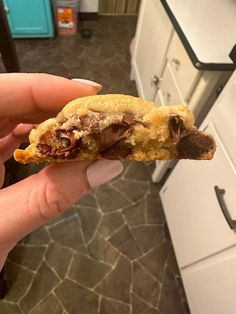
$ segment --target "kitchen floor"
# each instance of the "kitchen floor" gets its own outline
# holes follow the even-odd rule
[[[75,314],[185,314],[189,312],[159,196],[160,186],[152,184],[151,175],[154,166],[153,162],[124,162],[125,169],[122,175],[111,182],[91,192],[60,217],[23,239],[10,254],[5,269],[8,285],[8,291],[4,300],[0,302],[0,314],[9,314],[28,313],[35,314]],[[97,21],[80,22],[80,28],[91,28],[93,32],[92,39],[82,39],[80,34],[72,37],[58,37],[54,39],[34,40],[17,40],[16,44],[22,71],[29,72],[45,72],[64,76],[70,78],[85,78],[97,81],[104,86],[102,93],[122,93],[137,95],[135,84],[129,79],[130,63],[129,44],[135,32],[136,17],[128,16],[103,16]],[[21,166],[17,173],[18,180],[39,170],[40,166]],[[5,71],[0,59],[0,73]]]

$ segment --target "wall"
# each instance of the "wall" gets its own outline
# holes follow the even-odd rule
[[[99,3],[99,13],[104,14],[136,14],[138,13],[141,0],[100,0]]]
[[[80,8],[80,12],[91,12],[95,13],[93,12],[98,12],[99,2],[99,0],[80,0],[79,2]]]

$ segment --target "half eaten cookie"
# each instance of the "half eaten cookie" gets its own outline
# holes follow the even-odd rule
[[[112,159],[155,160],[184,159],[212,159],[215,149],[215,142],[211,135],[197,130],[194,124],[193,114],[184,105],[174,106],[158,106],[151,102],[145,101],[137,97],[117,94],[107,94],[80,98],[68,103],[56,117],[47,120],[31,131],[29,138],[31,144],[24,150],[16,149],[14,156],[16,160],[23,163],[53,161]]]

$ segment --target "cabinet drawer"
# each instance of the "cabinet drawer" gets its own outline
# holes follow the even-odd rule
[[[181,273],[187,296],[188,301],[192,314],[235,314],[236,304],[236,300],[235,296],[236,290],[236,247],[226,251],[213,257],[196,264],[181,271]]]
[[[226,85],[224,89],[216,101],[211,112],[211,115],[207,118],[212,120],[219,135],[231,159],[234,164],[234,167],[236,167],[236,128],[235,126],[236,108],[235,102],[236,98],[236,72],[234,72],[229,81]]]
[[[221,204],[225,203],[233,219],[236,219],[236,172],[230,159],[215,130],[213,125],[208,125],[206,130],[213,135],[216,140],[217,148],[214,158],[210,161],[180,161],[163,187],[160,193],[174,246],[178,262],[180,268],[186,266],[229,247],[236,244],[236,236],[235,231],[230,228],[223,213],[219,202],[216,196],[215,186],[225,190],[225,194],[221,196]]]
[[[167,58],[171,66],[174,75],[177,82],[182,95],[185,101],[188,102],[196,85],[202,74],[202,72],[196,69],[193,65],[185,49],[176,32],[175,32],[172,38],[172,40],[168,51]]]
[[[135,38],[134,50],[132,60],[132,66],[135,73],[135,77],[139,94],[144,99],[153,101],[156,91],[155,77],[158,78],[162,73],[168,45],[171,37],[173,27],[160,1],[152,0],[142,0],[141,6]]]
[[[167,105],[175,105],[184,104],[184,100],[180,92],[176,83],[171,69],[171,65],[167,62],[163,76],[161,80],[160,87],[159,91],[157,96],[162,100],[162,104]],[[155,100],[158,101],[158,99]]]

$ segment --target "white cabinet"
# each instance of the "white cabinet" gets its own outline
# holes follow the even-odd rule
[[[203,71],[195,68],[187,53],[160,0],[142,0],[139,14],[131,60],[132,69],[131,72],[131,77],[135,80],[139,96],[147,100],[155,101],[157,105],[181,103],[188,105],[190,104],[193,111],[197,115],[201,110],[210,95],[216,87],[221,75],[216,71]],[[173,99],[174,103],[171,103]]]
[[[171,41],[170,46],[168,50],[167,59],[172,69],[175,78],[177,82],[183,98],[186,103],[188,103],[199,80],[203,72],[194,67],[185,49],[176,32],[175,32]]]
[[[169,42],[170,40],[173,27],[166,14],[162,6],[160,1],[154,0],[143,0],[141,4],[140,12],[137,27],[135,38],[134,51],[133,49],[132,64],[133,71],[139,94],[143,98],[149,100],[153,100],[156,92],[156,82],[161,75],[164,64],[164,60]]]
[[[184,160],[180,161],[174,169],[160,193],[169,227],[172,240],[174,245],[179,267],[184,267],[236,244],[236,234],[234,230],[230,229],[222,211],[215,192],[215,186],[226,191],[224,196],[224,200],[232,216],[236,218],[236,209],[234,205],[236,204],[236,177],[235,170],[229,157],[212,124],[207,126],[206,131],[213,135],[216,141],[217,149],[214,157],[212,161],[190,161]]]
[[[195,265],[190,268],[187,268],[181,271],[185,289],[187,294],[188,302],[191,310],[191,314],[235,314],[236,310],[236,249],[235,247],[221,254],[214,256]]]
[[[192,314],[236,314],[236,194],[236,130],[235,126],[236,108],[235,104],[236,94],[236,71],[227,84],[202,124],[200,128],[212,134],[216,141],[217,146],[214,158],[210,161],[179,161],[162,188],[160,194],[164,209],[186,293]]]
[[[193,112],[196,118],[201,119],[209,109],[210,105],[214,102],[217,97],[219,88],[228,80],[231,72],[198,70],[193,64],[183,44],[173,26],[160,0],[142,0],[140,10],[135,37],[131,63],[132,67],[131,72],[131,77],[135,80],[139,96],[145,99],[154,101],[158,105],[173,105],[182,103],[188,106]],[[160,182],[167,169],[172,168],[174,164],[169,162],[156,162],[156,168],[153,174],[153,182]]]
[[[175,78],[172,71],[171,66],[168,61],[165,67],[161,82],[161,87],[162,88],[158,89],[157,97],[161,97],[162,101],[161,105],[177,105],[182,104],[184,103],[184,99],[183,99]],[[154,102],[160,104],[158,98],[154,98]]]

